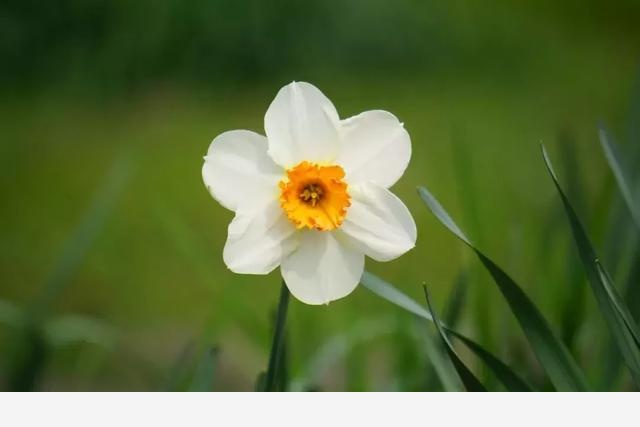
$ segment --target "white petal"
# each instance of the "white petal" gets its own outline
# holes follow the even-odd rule
[[[278,182],[282,179],[284,172],[282,168],[275,164],[267,154],[268,145],[265,137],[254,132],[243,130],[236,130],[223,133],[214,139],[209,148],[202,171],[203,180],[208,190],[215,199],[226,208],[233,211],[237,210],[242,206],[261,206],[269,201],[278,197]]]
[[[228,228],[228,236],[223,253],[223,259],[228,268],[234,272],[246,274],[267,274],[276,268],[286,256],[294,250],[297,244],[297,239],[295,226],[284,215],[277,201],[275,200],[261,209],[247,212],[243,211],[238,211]]]
[[[338,129],[339,125],[339,117],[333,104],[321,91],[311,84],[303,82],[293,82],[280,90],[266,112],[264,123],[269,145],[269,154],[275,162],[284,167],[289,168],[304,160],[321,163],[333,161],[338,153],[339,143]]]
[[[338,241],[335,233],[319,231],[306,231],[301,234],[298,249],[282,262],[281,269],[283,277],[290,291],[296,298],[305,303],[314,305],[325,304],[346,296],[354,290],[358,284],[364,270],[364,255],[353,248]]]
[[[366,183],[356,186],[350,186],[351,204],[340,230],[351,239],[353,244],[368,256],[378,261],[388,261],[398,257],[414,247],[417,234],[415,223],[408,209],[400,199],[388,190],[372,183]]]
[[[366,181],[373,182],[385,188],[391,187],[403,174],[409,162],[411,155],[411,144],[409,135],[397,118],[392,114],[385,111],[377,110],[375,111],[367,111],[343,121],[341,132],[342,143],[336,162],[345,169],[347,181],[353,184]]]

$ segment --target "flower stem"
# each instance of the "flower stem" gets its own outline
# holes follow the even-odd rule
[[[279,302],[276,319],[268,367],[265,380],[264,391],[275,391],[277,374],[277,370],[282,368],[281,364],[284,335],[289,299],[290,293],[283,279],[282,283]]]

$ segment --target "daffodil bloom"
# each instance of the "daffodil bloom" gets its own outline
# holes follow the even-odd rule
[[[411,146],[409,135],[397,118],[386,111],[368,111],[341,121],[334,106],[319,89],[308,83],[294,82],[281,89],[267,110],[264,121],[266,137],[247,130],[235,130],[222,133],[213,140],[206,155],[202,172],[205,185],[213,197],[224,207],[236,213],[228,228],[228,236],[223,253],[224,262],[232,272],[247,274],[268,274],[280,265],[282,275],[291,293],[303,303],[324,304],[346,296],[356,288],[363,272],[365,255],[379,261],[388,261],[398,257],[414,247],[416,239],[416,225],[408,209],[389,189],[403,174],[410,160]]]

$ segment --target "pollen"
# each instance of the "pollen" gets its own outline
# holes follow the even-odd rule
[[[279,183],[281,191],[280,200],[281,206],[287,216],[299,229],[305,228],[328,231],[338,228],[342,223],[346,215],[347,210],[350,205],[350,198],[344,178],[345,174],[343,169],[338,165],[325,166],[303,161],[294,167],[287,170],[287,177]]]

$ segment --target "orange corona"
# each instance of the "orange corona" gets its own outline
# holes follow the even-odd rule
[[[343,180],[345,174],[343,169],[338,165],[324,166],[304,161],[287,171],[287,177],[279,183],[281,191],[280,204],[289,219],[300,229],[307,228],[325,231],[333,230],[339,227],[343,221],[350,203],[350,197],[347,189],[347,185]]]

